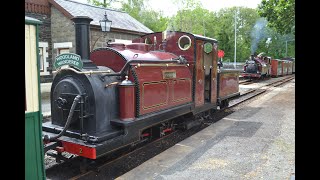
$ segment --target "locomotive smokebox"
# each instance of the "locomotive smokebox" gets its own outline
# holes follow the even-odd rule
[[[75,34],[76,50],[76,54],[80,55],[83,62],[83,68],[86,69],[97,69],[97,66],[93,64],[91,60],[89,60],[90,51],[89,40],[90,27],[90,23],[93,19],[86,16],[77,16],[71,19],[75,22]]]
[[[118,85],[119,89],[119,100],[120,108],[119,106],[120,115],[120,119],[125,121],[132,120],[134,119],[135,115],[135,86],[129,79],[128,81],[128,76],[126,76],[124,81],[123,81]]]

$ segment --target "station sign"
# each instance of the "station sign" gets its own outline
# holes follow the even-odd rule
[[[79,70],[81,70],[83,67],[83,63],[81,59],[81,56],[77,54],[71,53],[66,53],[56,56],[54,65],[55,69],[58,69],[62,67],[63,66],[68,65],[73,67]]]

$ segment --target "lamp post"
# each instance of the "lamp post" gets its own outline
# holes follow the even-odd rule
[[[99,21],[100,23],[101,28],[102,32],[109,32],[111,28],[112,21],[107,18],[107,15],[105,11],[104,19]]]
[[[110,32],[112,21],[107,18],[107,15],[105,11],[104,18],[105,19],[99,20],[99,21],[101,29],[102,32]],[[94,48],[96,43],[102,36],[105,37],[105,35],[107,34],[103,33],[103,35],[102,35],[97,38],[93,44],[91,49],[93,49]]]
[[[236,26],[237,21],[237,17],[238,9],[237,7],[235,11],[234,22],[235,20],[234,25],[234,32],[235,36],[234,34],[235,38],[235,43],[234,47],[235,45],[234,51],[235,49],[234,56],[234,67],[236,70],[236,51],[237,41],[236,43],[237,40],[236,35],[237,37],[236,33],[237,29],[237,24]]]

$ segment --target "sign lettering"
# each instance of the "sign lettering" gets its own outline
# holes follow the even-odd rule
[[[163,79],[169,79],[176,78],[176,72],[174,71],[163,71]]]
[[[54,68],[55,67],[57,69],[61,68],[62,66],[67,65],[74,67],[80,70],[83,68],[83,62],[81,61],[81,57],[79,55],[72,53],[67,53],[59,55],[55,58]]]

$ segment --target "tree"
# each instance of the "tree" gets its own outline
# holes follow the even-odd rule
[[[258,12],[260,16],[264,17],[268,20],[269,24],[269,26],[275,28],[278,33],[285,34],[291,33],[295,34],[295,0],[262,0],[258,7]]]
[[[142,12],[143,9],[144,11],[144,2],[146,2],[149,0],[130,0],[126,1],[122,1],[122,6],[121,10],[125,11],[126,12],[134,18],[138,20]]]
[[[146,26],[153,31],[157,32],[159,31],[163,31],[166,29],[169,19],[170,18],[164,17],[163,16],[161,12],[159,12],[155,11],[149,8],[145,8],[146,4],[147,2],[148,4],[148,0],[131,0],[126,2],[124,1],[122,2],[122,6],[121,10],[125,11],[126,12],[131,16]]]
[[[99,0],[88,0],[86,1],[90,4],[94,4],[92,5],[98,6],[105,7],[105,8],[110,6],[110,5],[112,1],[113,0],[101,0],[103,1]]]
[[[236,26],[237,34],[236,32],[237,38],[236,36],[237,41],[236,46],[237,44],[236,58],[237,56],[237,62],[244,61],[249,57],[251,53],[252,39],[251,35],[254,25],[255,27],[256,21],[260,18],[255,9],[241,7],[234,7],[230,8],[226,8],[222,9],[215,14],[216,20],[213,25],[215,26],[214,34],[214,38],[218,40],[219,44],[219,49],[225,50],[225,54],[224,61],[233,61],[234,57],[235,43],[235,26],[234,28],[235,20],[235,14],[237,11],[237,16],[236,20],[237,20]]]

